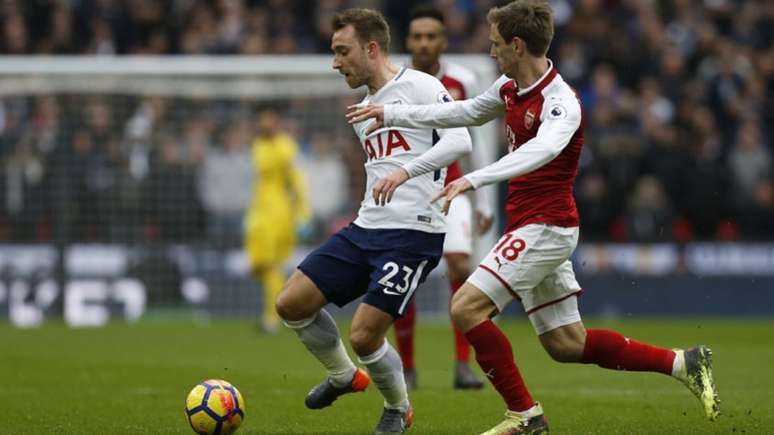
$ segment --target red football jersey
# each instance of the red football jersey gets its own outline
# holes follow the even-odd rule
[[[584,121],[580,102],[574,89],[563,80],[549,60],[549,67],[542,77],[529,87],[519,90],[514,80],[503,75],[483,93],[463,101],[425,106],[385,105],[384,122],[387,126],[397,125],[415,128],[448,128],[483,124],[504,114],[506,138],[509,146],[509,154],[497,161],[464,175],[475,188],[508,179],[508,195],[505,208],[509,231],[534,222],[565,227],[579,226],[579,218],[573,192],[583,140]]]
[[[583,119],[581,114],[580,127],[575,131],[566,147],[552,160],[543,166],[527,174],[509,179],[508,192],[505,211],[508,219],[507,231],[533,223],[541,223],[565,227],[579,226],[579,217],[573,194],[573,189],[578,170],[578,164],[583,142]],[[559,97],[566,93],[575,91],[561,79],[553,65],[539,82],[522,92],[518,90],[514,80],[509,80],[499,88],[500,97],[505,104],[505,128],[510,152],[514,151],[526,142],[536,137],[542,119],[551,115],[566,116],[564,107],[552,108],[553,93]],[[557,112],[543,114],[544,110]]]

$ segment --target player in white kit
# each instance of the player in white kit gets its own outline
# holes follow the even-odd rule
[[[400,357],[385,339],[385,334],[395,319],[403,315],[417,288],[441,259],[446,222],[440,206],[430,200],[443,189],[446,167],[471,149],[470,137],[466,129],[388,128],[365,133],[372,121],[353,125],[366,156],[367,190],[356,220],[306,257],[286,284],[276,303],[277,311],[287,326],[295,330],[303,344],[326,368],[329,376],[306,396],[306,406],[312,410],[328,407],[342,394],[361,391],[373,380],[384,397],[384,411],[374,434],[403,434],[413,422],[413,412],[407,395]],[[362,104],[423,104],[451,101],[449,94],[435,77],[411,69],[394,67],[388,60],[389,29],[381,13],[366,9],[349,9],[336,15],[333,20],[332,48],[335,54],[333,66],[342,74],[350,87],[368,86],[368,93]],[[352,321],[350,343],[367,371],[356,368],[344,347],[334,320],[323,307],[330,302],[342,306],[364,295]]]
[[[422,5],[412,10],[406,42],[406,46],[411,55],[410,67],[432,75],[439,79],[454,100],[463,100],[478,93],[477,79],[474,73],[461,65],[443,60],[441,56],[447,45],[443,12],[431,5]],[[493,219],[489,190],[485,188],[475,191],[475,208],[467,195],[459,195],[451,204],[447,217],[447,228],[443,251],[447,277],[452,295],[459,289],[471,273],[471,256],[473,252],[474,234],[482,235],[490,229]],[[401,356],[408,389],[415,389],[418,384],[418,375],[415,367],[414,348],[416,329],[416,304],[412,302],[407,308],[404,317],[396,320],[394,325],[398,352]],[[453,387],[457,389],[481,389],[484,383],[475,376],[469,365],[470,345],[461,331],[452,324],[455,345],[454,358]],[[488,161],[485,147],[474,145],[483,142],[477,129],[471,129],[474,147],[470,155],[471,167],[484,167]],[[460,162],[456,161],[448,167],[445,182],[446,186],[463,175]]]
[[[673,350],[630,339],[614,330],[584,327],[578,310],[577,297],[582,293],[569,259],[578,242],[580,220],[573,196],[573,189],[583,142],[583,112],[575,92],[562,78],[546,55],[553,36],[553,15],[547,0],[517,0],[501,8],[494,8],[489,12],[491,53],[504,75],[482,94],[474,98],[450,104],[416,107],[403,105],[371,106],[358,109],[348,115],[352,123],[372,118],[379,120],[369,128],[397,125],[419,127],[450,127],[480,124],[503,115],[510,153],[493,164],[470,173],[448,185],[436,199],[446,197],[445,208],[460,193],[485,185],[508,180],[509,189],[506,210],[508,221],[506,232],[452,300],[452,317],[476,351],[476,360],[508,407],[503,422],[481,435],[536,435],[549,433],[541,405],[532,399],[514,359],[510,341],[489,318],[514,300],[520,300],[542,345],[550,356],[558,362],[592,364],[615,370],[655,372],[670,375],[683,382],[700,401],[706,418],[713,420],[719,415],[719,403],[712,375],[711,352],[707,346]]]

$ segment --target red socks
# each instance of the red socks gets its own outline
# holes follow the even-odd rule
[[[416,319],[416,305],[413,300],[407,307],[405,315],[401,318],[395,320],[394,324],[398,351],[402,360],[404,369],[412,369],[415,367],[414,354],[414,339]]]
[[[470,345],[462,332],[452,323],[452,327],[454,331],[455,341],[455,353],[456,361],[466,363],[469,361],[470,349]],[[452,296],[464,283],[464,281],[458,281],[454,282],[450,282]]]
[[[584,351],[581,363],[594,363],[604,368],[618,370],[658,372],[671,375],[675,353],[671,350],[657,347],[631,339],[626,338],[618,332],[602,329],[588,329]]]
[[[515,362],[512,349],[509,340],[492,321],[488,320],[468,331],[465,335],[468,341],[476,351],[476,359],[483,371],[487,376],[492,384],[504,399],[509,410],[516,411],[525,411],[535,405],[526,387]]]
[[[512,349],[509,340],[493,322],[487,320],[472,329],[465,334],[466,339],[476,351],[476,360],[495,388],[504,399],[510,411],[524,411],[530,409],[535,404],[526,387],[514,359]],[[582,363],[595,363],[604,368],[619,370],[658,372],[671,375],[675,353],[671,350],[654,346],[627,338],[615,331],[600,329],[588,329]]]

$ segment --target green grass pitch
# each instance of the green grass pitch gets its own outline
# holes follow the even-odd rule
[[[250,322],[216,322],[206,326],[183,320],[147,320],[131,326],[114,324],[102,329],[70,330],[55,322],[34,330],[19,330],[0,324],[0,434],[193,434],[184,417],[184,398],[195,384],[207,378],[223,378],[238,387],[246,399],[246,419],[238,434],[369,434],[381,414],[382,398],[372,385],[367,392],[343,397],[332,407],[318,412],[305,409],[302,401],[307,391],[325,375],[289,330],[272,337],[258,334]],[[631,337],[671,347],[705,343],[713,347],[716,380],[723,403],[719,422],[707,422],[701,414],[699,404],[680,383],[664,375],[614,372],[592,366],[556,364],[541,349],[528,324],[521,319],[501,323],[512,342],[518,362],[534,397],[542,402],[553,434],[774,434],[774,321],[632,319],[621,322],[586,321],[589,327],[612,327]],[[445,323],[422,323],[418,334],[417,353],[420,389],[410,395],[417,414],[412,434],[478,434],[500,421],[504,407],[491,385],[478,392],[452,391],[452,335]],[[338,319],[344,330],[350,319]]]

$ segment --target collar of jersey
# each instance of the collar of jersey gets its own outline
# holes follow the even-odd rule
[[[548,58],[548,68],[541,78],[534,83],[528,87],[523,89],[519,89],[517,84],[517,96],[521,98],[526,96],[534,92],[542,90],[547,84],[551,82],[556,75],[556,69],[555,69],[552,61]]]
[[[376,97],[379,94],[385,89],[389,87],[399,79],[405,72],[407,68],[407,67],[404,66],[400,68],[400,69],[396,74],[394,78],[387,82],[383,87],[376,91],[376,93],[372,94],[368,93],[367,98],[372,99]]]

